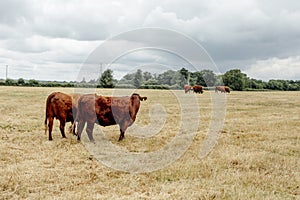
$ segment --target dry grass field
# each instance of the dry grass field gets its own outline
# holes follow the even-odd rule
[[[184,154],[177,160],[166,167],[156,171],[140,173],[131,173],[113,169],[104,165],[96,160],[87,150],[82,142],[78,143],[75,136],[67,133],[67,139],[61,139],[58,120],[54,122],[53,141],[48,141],[48,137],[44,134],[45,100],[52,91],[73,92],[73,88],[40,88],[0,87],[0,199],[7,199],[300,199],[300,92],[236,92],[226,95],[227,103],[225,124],[219,136],[218,142],[209,155],[203,159],[199,159],[199,150],[206,135],[209,126],[211,115],[211,100],[209,92],[196,96],[200,110],[199,116],[191,116],[191,120],[199,118],[200,123],[192,143]],[[180,118],[180,106],[177,101],[174,94],[183,96],[187,99],[197,94],[186,94],[182,91],[138,90],[141,95],[149,97],[147,101],[142,102],[137,118],[136,123],[145,126],[150,124],[149,128],[157,133],[151,138],[134,137],[136,129],[132,127],[127,130],[124,141],[118,143],[119,131],[118,126],[102,127],[96,126],[93,134],[97,137],[97,131],[102,130],[108,140],[125,151],[132,152],[152,152],[160,149],[169,142],[179,130]],[[109,95],[113,90],[97,90],[97,93]],[[153,109],[152,105],[161,105],[163,109],[157,106]],[[162,124],[160,117],[165,119]],[[159,116],[160,110],[164,116]],[[156,130],[155,124],[160,127]]]

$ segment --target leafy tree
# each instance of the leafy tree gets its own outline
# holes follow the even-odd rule
[[[146,72],[143,73],[143,77],[144,81],[147,81],[152,78],[152,74],[151,73],[146,71]]]
[[[180,86],[182,86],[182,87],[186,84],[188,84],[189,80],[188,81],[190,74],[189,76],[189,71],[187,69],[183,68],[179,70],[180,75],[181,73],[180,82]]]
[[[200,73],[205,83],[204,86],[214,86],[217,80],[215,73],[211,70],[203,70],[201,71],[200,72]]]
[[[133,80],[135,75],[135,73],[131,73],[133,74],[127,74],[121,79],[132,80]]]
[[[289,89],[289,82],[286,80],[277,80],[282,83],[283,86],[283,90],[286,91]]]
[[[35,87],[39,86],[39,82],[37,80],[31,79],[28,81],[28,85],[34,87]]]
[[[120,85],[125,85],[123,84],[128,85],[132,85],[133,88],[133,81],[135,73],[131,73],[133,74],[127,74],[121,78],[122,79],[118,81],[118,88],[119,86]]]
[[[217,78],[213,71],[209,70],[202,70],[201,72],[197,71],[193,73],[191,73],[191,77],[190,84],[193,85],[211,86],[214,86],[216,84],[217,80]]]
[[[152,78],[144,82],[145,85],[158,85],[158,81],[156,79]]]
[[[293,91],[299,91],[300,89],[300,85],[299,85],[296,83],[292,81],[289,83],[289,85],[288,90]]]
[[[230,87],[234,90],[261,90],[265,89],[276,90],[289,90],[300,91],[300,80],[296,81],[288,80],[271,80],[267,82],[247,77],[247,75],[243,73],[238,69],[233,69],[228,71],[223,75],[216,75],[213,71],[209,70],[205,70],[193,72],[189,72],[187,69],[183,68],[177,71],[169,70],[164,72],[160,74],[153,74],[153,75],[149,72],[145,72],[143,74],[141,70],[139,70],[135,73],[130,74],[126,74],[119,82],[119,84],[126,86],[134,87],[133,85],[135,82],[135,87],[155,88],[157,89],[161,87],[165,88],[174,89],[179,89],[189,82],[190,85],[201,85],[205,86],[222,85],[224,84]]]
[[[267,84],[267,88],[273,90],[283,90],[284,88],[284,86],[282,82],[277,80],[269,80]]]
[[[190,85],[205,85],[205,82],[200,72],[198,71],[191,73]]]
[[[23,85],[21,86],[25,85],[25,80],[23,78],[19,78],[17,82],[18,85]]]
[[[177,71],[174,73],[174,75],[171,80],[171,84],[169,85],[174,86],[178,88],[182,88],[185,84],[186,83],[182,82],[182,78],[183,78],[181,74]]]
[[[137,88],[139,88],[142,84],[143,79],[142,70],[138,69],[134,76],[133,83],[133,85]]]
[[[115,85],[113,78],[113,71],[110,69],[108,69],[104,71],[101,76],[99,82],[100,87],[107,88],[113,88]]]
[[[157,80],[158,80],[158,84],[172,85],[175,84],[176,80],[173,79],[176,77],[176,72],[172,70],[169,70],[163,73],[158,75]]]
[[[215,85],[224,85],[223,79],[223,75],[219,74],[221,75],[216,75],[216,80]]]
[[[12,79],[7,78],[5,81],[5,85],[12,86],[16,85],[16,82]]]
[[[245,86],[246,88],[255,89],[263,89],[263,85],[259,83],[259,81],[255,79],[247,79],[246,82]]]
[[[187,69],[183,68],[179,70],[180,74],[187,80],[189,75],[189,71]]]
[[[234,69],[227,71],[223,76],[223,80],[224,84],[228,86],[234,90],[238,90],[240,91],[244,89],[245,87],[245,83],[247,78],[246,74],[242,73],[240,69]]]

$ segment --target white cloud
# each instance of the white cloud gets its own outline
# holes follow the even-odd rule
[[[50,80],[63,80],[70,81],[75,80],[78,75],[78,72],[82,64],[90,52],[99,45],[100,41],[79,41],[71,39],[59,38],[50,38],[34,35],[34,36],[21,40],[6,40],[0,41],[0,56],[1,54],[0,63],[4,63],[3,66],[8,65],[9,67],[9,78],[17,79],[21,77],[27,79]],[[5,78],[5,70],[1,71],[0,78]]]
[[[299,79],[300,75],[300,56],[292,56],[294,57],[282,58],[276,58],[278,57],[271,58],[264,60],[259,60],[254,64],[247,69],[245,71],[249,77],[265,80],[274,79],[283,79],[292,80]]]

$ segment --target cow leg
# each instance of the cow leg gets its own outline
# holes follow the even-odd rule
[[[73,130],[74,120],[71,120],[71,126],[69,128],[69,133],[73,133]]]
[[[120,133],[119,140],[117,141],[122,141],[125,137],[125,132],[128,126],[128,125],[125,121],[125,123],[120,125]]]
[[[85,121],[81,120],[78,122],[77,129],[77,140],[80,141],[81,134],[83,130],[85,123]]]
[[[48,127],[49,135],[49,139],[50,141],[53,140],[52,135],[53,122],[53,118],[51,117],[49,117]]]
[[[88,137],[91,143],[92,141],[94,143],[93,133],[94,123],[93,122],[91,123],[92,122],[87,122],[86,132],[87,132]]]
[[[71,131],[73,134],[74,135],[76,135],[76,131],[75,133],[76,127],[76,122],[75,122],[72,124]]]
[[[65,129],[65,120],[61,119],[60,122],[60,131],[63,138],[66,138],[65,132],[64,127]]]
[[[117,141],[122,141],[123,140],[125,136],[124,137],[125,132],[123,131],[121,130],[123,129],[120,129],[120,133],[119,140]]]

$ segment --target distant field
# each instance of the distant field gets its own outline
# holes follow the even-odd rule
[[[112,169],[98,162],[74,136],[67,134],[67,139],[62,139],[58,127],[58,121],[54,122],[53,141],[48,141],[48,137],[44,134],[45,100],[52,91],[74,92],[73,88],[40,88],[0,87],[0,199],[300,199],[300,193],[300,107],[300,92],[233,92],[227,95],[226,119],[217,144],[209,155],[201,160],[199,156],[199,150],[205,137],[209,126],[211,114],[211,100],[209,92],[196,96],[200,110],[200,124],[192,144],[182,157],[167,167],[157,171],[147,173],[133,174]],[[182,91],[154,90],[136,90],[143,96],[147,96],[148,100],[142,103],[137,117],[136,124],[145,126],[151,124],[150,113],[153,105],[161,105],[164,109],[166,120],[159,132],[151,138],[145,139],[134,137],[134,128],[129,128],[126,133],[124,142],[117,142],[119,135],[119,126],[102,127],[96,126],[95,134],[101,129],[112,143],[129,152],[151,152],[156,151],[163,147],[174,137],[179,130],[180,119],[180,107],[175,95],[182,95],[187,99],[197,94],[186,94]],[[98,94],[112,95],[113,90],[97,90]],[[152,121],[158,125],[160,121]],[[192,121],[196,116],[191,116]]]

